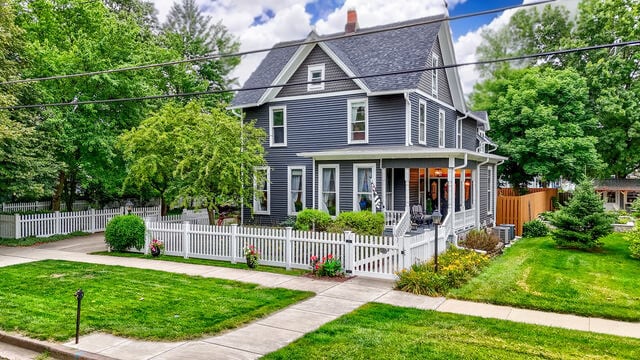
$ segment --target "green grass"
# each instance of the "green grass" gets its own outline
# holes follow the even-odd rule
[[[209,335],[244,324],[312,296],[314,293],[275,288],[264,288],[257,285],[225,280],[189,276],[158,271],[62,261],[48,260],[0,268],[0,328],[7,331],[16,331],[34,338],[61,341],[71,338],[75,333],[76,300],[74,294],[79,287],[86,293],[82,303],[81,334],[101,331],[120,336],[151,340],[184,340]]]
[[[640,321],[640,287],[637,282],[640,277],[640,261],[630,258],[628,244],[619,232],[605,237],[603,247],[597,252],[588,252],[556,248],[553,240],[549,237],[524,239],[520,240],[494,261],[481,274],[459,289],[451,290],[447,296],[476,301],[557,312],[632,321]]]
[[[54,242],[71,238],[90,235],[90,233],[80,232],[82,231],[77,231],[67,234],[55,235],[48,237],[34,237],[34,236],[23,238],[18,239],[6,238],[0,238],[0,246],[10,246],[14,247],[19,246],[31,246],[44,243]]]
[[[636,339],[525,324],[499,320],[397,307],[370,302],[353,312],[325,325],[282,349],[266,355],[263,359],[506,359],[580,359],[595,358],[640,359],[640,340]]]
[[[162,261],[169,261],[174,262],[221,267],[243,269],[248,269],[247,263],[243,261],[233,264],[227,261],[214,260],[191,258],[185,259],[184,257],[163,255],[159,257],[153,257],[150,255],[145,255],[140,253],[122,252],[108,252],[105,251],[101,252],[94,252],[93,255],[103,255],[121,257],[141,258]],[[311,272],[307,270],[297,269],[286,270],[285,268],[272,266],[259,265],[255,270],[265,272],[289,275],[294,276],[299,276]]]

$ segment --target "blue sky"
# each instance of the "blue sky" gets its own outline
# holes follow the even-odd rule
[[[496,0],[492,1],[472,0],[457,5],[454,7],[449,9],[450,16],[456,16],[494,9],[521,4],[522,0]],[[453,21],[451,24],[454,39],[469,32],[477,29],[481,26],[489,23],[500,14],[488,14],[490,15],[477,16]]]

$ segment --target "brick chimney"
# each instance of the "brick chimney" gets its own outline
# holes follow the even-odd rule
[[[345,26],[345,34],[352,33],[353,33],[359,29],[357,18],[357,14],[356,9],[352,8],[348,10],[347,15],[347,22]]]

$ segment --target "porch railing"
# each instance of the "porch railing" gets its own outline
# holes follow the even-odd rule
[[[403,211],[391,211],[385,210],[384,212],[385,224],[385,228],[390,227],[394,227],[398,224],[404,213]]]
[[[463,230],[475,226],[476,209],[469,209],[461,211],[455,213],[454,230]]]

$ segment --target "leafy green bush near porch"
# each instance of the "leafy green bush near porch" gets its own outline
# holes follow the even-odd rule
[[[383,212],[373,213],[369,211],[359,211],[355,212],[341,212],[329,227],[327,231],[334,232],[351,231],[360,235],[366,235],[379,236],[383,233],[385,220]]]
[[[325,212],[315,209],[306,209],[298,213],[295,225],[296,230],[309,231],[314,229],[317,231],[325,231],[332,221],[331,216]]]
[[[145,227],[144,222],[141,218],[135,215],[120,215],[113,218],[107,225],[105,232],[105,242],[109,245],[112,250],[119,252],[125,251],[129,248],[134,247],[139,250],[144,246]]]

